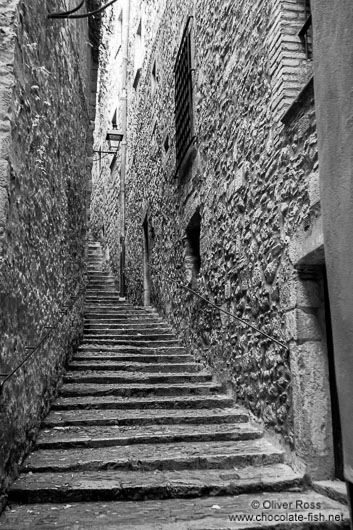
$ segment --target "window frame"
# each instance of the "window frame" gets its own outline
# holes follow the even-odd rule
[[[181,39],[174,67],[175,97],[175,135],[177,172],[188,153],[190,148],[194,143],[196,138],[195,131],[194,108],[194,74],[195,70],[194,63],[194,41],[193,28],[194,16],[190,15],[187,20]]]

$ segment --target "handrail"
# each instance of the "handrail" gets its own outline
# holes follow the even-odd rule
[[[227,315],[233,318],[257,332],[264,336],[270,340],[276,343],[289,352],[288,346],[274,337],[259,329],[248,321],[239,317],[232,313],[215,304],[194,290],[180,282],[166,277],[159,272],[158,274],[163,277],[166,281],[170,283],[174,283],[179,286],[195,295],[204,301],[211,306],[217,309]]]
[[[36,352],[49,337],[54,329],[56,329],[63,319],[67,314],[68,310],[72,308],[78,300],[86,290],[89,280],[85,284],[83,288],[79,290],[77,295],[74,297],[69,297],[73,300],[71,302],[62,306],[65,310],[60,310],[61,316],[52,326],[44,326],[44,329],[50,329],[40,340],[36,346],[29,346],[24,348],[27,350],[31,350],[29,354],[9,373],[7,374],[0,373],[0,377],[6,377],[0,384],[0,396],[2,395],[4,386],[7,382]]]

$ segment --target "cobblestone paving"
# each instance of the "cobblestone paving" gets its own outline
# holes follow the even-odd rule
[[[304,476],[284,464],[284,452],[276,448],[264,438],[262,429],[250,423],[248,413],[235,405],[206,370],[202,369],[176,340],[169,327],[152,308],[136,308],[120,299],[109,273],[103,273],[100,246],[92,243],[89,250],[91,283],[86,298],[86,318],[84,339],[65,377],[60,395],[44,422],[35,449],[25,462],[20,476],[11,488],[9,505],[0,519],[0,529],[15,530],[114,530],[118,529],[201,530],[272,527],[285,528],[348,528],[348,512],[344,505],[309,490]],[[294,520],[278,519],[282,507],[290,502]],[[250,520],[239,519],[238,515],[257,515],[260,507],[267,517]],[[324,519],[312,521],[308,513],[321,514]]]

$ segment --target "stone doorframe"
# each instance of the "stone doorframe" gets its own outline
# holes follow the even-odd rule
[[[290,243],[290,258],[294,265],[292,277],[284,289],[283,296],[286,308],[286,320],[287,338],[289,346],[293,396],[294,442],[296,454],[305,465],[307,470],[313,479],[334,478],[334,457],[329,376],[329,368],[326,339],[323,279],[323,267],[325,262],[322,223],[321,216],[314,221],[309,234],[301,232]]]

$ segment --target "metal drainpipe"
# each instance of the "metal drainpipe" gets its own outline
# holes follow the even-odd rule
[[[128,70],[129,33],[130,19],[130,10],[131,0],[125,0],[126,9],[123,13],[122,44],[123,59],[122,72],[122,88],[121,99],[122,127],[123,139],[121,145],[121,163],[120,186],[120,264],[120,296],[125,297],[125,223],[125,183],[126,171],[127,149],[127,111],[128,89],[128,78],[127,74]]]

